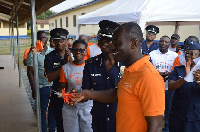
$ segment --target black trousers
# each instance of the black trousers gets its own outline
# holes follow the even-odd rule
[[[62,111],[63,105],[63,101],[59,98],[58,97],[58,96],[52,93],[51,96],[51,100],[50,100],[52,103],[53,114],[56,121],[57,131],[58,132],[64,132],[63,125]]]

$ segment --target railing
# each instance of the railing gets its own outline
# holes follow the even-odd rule
[[[20,46],[24,46],[31,45],[31,37],[27,37],[25,38],[19,38],[19,42]],[[0,41],[0,47],[10,47],[10,39],[8,38],[5,39],[1,38]],[[17,46],[17,42],[16,44],[17,39],[15,37],[14,42],[16,47]]]
[[[20,39],[19,37],[19,42],[20,46],[26,46],[31,45],[32,41],[31,42],[31,37],[25,37],[23,38],[22,36]],[[0,38],[0,47],[10,47],[10,38]],[[68,38],[73,38],[73,41],[75,41],[75,35],[68,35]],[[15,47],[16,45],[17,47],[17,41],[16,43],[17,39],[18,38],[14,38]],[[97,41],[95,40],[97,39],[93,38],[89,41]],[[50,40],[50,36],[46,36],[48,37],[48,40]],[[49,41],[48,42],[49,44]]]

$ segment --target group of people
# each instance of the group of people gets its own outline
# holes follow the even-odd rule
[[[50,47],[46,45],[48,40],[46,33],[42,31],[37,32],[37,39],[43,44],[43,48],[38,51],[38,68],[41,111],[42,131],[57,132],[120,132],[141,132],[145,131],[154,132],[159,132],[163,130],[166,132],[187,132],[199,130],[200,109],[200,70],[196,70],[192,73],[194,80],[188,83],[186,77],[197,63],[200,56],[200,46],[198,38],[194,36],[190,36],[186,38],[183,45],[179,45],[180,37],[178,34],[174,34],[170,37],[166,36],[162,36],[158,42],[153,41],[159,32],[159,28],[153,25],[146,26],[146,38],[144,42],[143,38],[143,34],[139,25],[134,23],[119,24],[108,20],[103,20],[98,23],[100,29],[97,34],[98,43],[87,43],[91,38],[96,37],[96,35],[89,37],[82,35],[75,41],[71,38],[66,38],[69,33],[66,29],[58,28],[51,30],[50,35]],[[33,56],[34,52],[30,49],[25,52],[28,57],[23,61],[27,66],[27,72],[31,86],[32,92],[32,97],[35,98]],[[64,91],[72,97],[67,104],[58,94]],[[163,125],[163,115],[165,120]]]

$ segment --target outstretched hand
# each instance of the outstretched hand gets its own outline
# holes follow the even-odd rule
[[[77,104],[77,103],[82,101],[82,102],[86,100],[87,100],[86,93],[87,90],[78,90],[80,91],[75,90],[71,90],[70,93],[72,97],[69,101],[69,105],[72,105],[73,106]]]
[[[70,91],[66,93],[65,91],[65,87],[62,91],[62,95],[64,102],[68,104],[72,103],[72,104],[74,103],[69,101],[72,100],[77,96],[76,93],[71,93]]]

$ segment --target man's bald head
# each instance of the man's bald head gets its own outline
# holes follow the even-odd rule
[[[143,39],[143,34],[141,29],[139,25],[135,23],[124,23],[126,24],[122,24],[118,29],[123,29],[123,35],[126,39],[126,41],[137,40],[139,44],[141,44]]]

